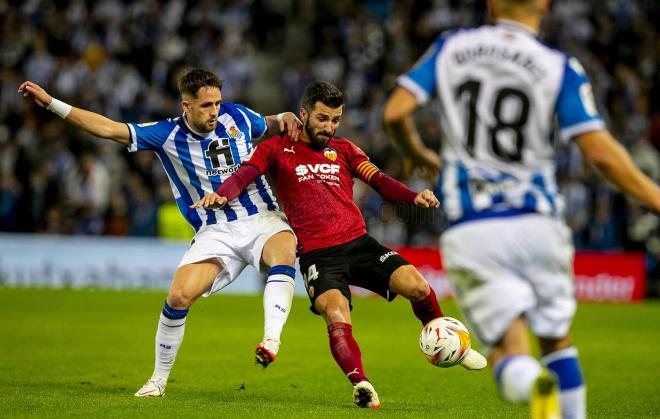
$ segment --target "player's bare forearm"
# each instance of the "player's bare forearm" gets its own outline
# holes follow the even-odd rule
[[[55,113],[64,119],[93,135],[115,141],[124,144],[130,144],[130,135],[128,127],[125,124],[117,122],[98,114],[78,108],[73,107],[54,98],[45,91],[41,86],[29,81],[25,81],[19,87],[18,92],[23,94],[24,97],[29,97],[38,105],[45,108]]]
[[[292,141],[297,141],[302,128],[302,123],[294,113],[290,112],[286,112],[276,115],[269,115],[265,117],[267,129],[263,137],[268,138],[276,134],[287,134]]]
[[[601,174],[625,193],[637,198],[654,211],[660,212],[660,187],[649,178],[637,167],[624,147],[620,144],[606,131],[595,131],[581,135],[576,140],[586,158],[596,167]]]
[[[417,106],[416,98],[406,89],[399,87],[393,93],[386,104],[383,114],[383,122],[385,131],[395,146],[407,157],[411,159],[414,166],[422,169],[427,177],[431,179],[435,178],[441,166],[441,160],[437,154],[425,146],[416,128],[412,115]]]
[[[412,121],[412,117],[408,115],[401,119],[385,123],[384,124],[385,130],[392,142],[406,157],[410,157],[416,151],[414,150],[423,147],[421,139]]]
[[[102,115],[82,109],[73,107],[66,120],[78,127],[95,136],[115,141],[126,145],[130,144],[130,133],[127,124],[114,121]]]
[[[385,105],[383,113],[383,121],[384,127],[391,140],[406,156],[410,157],[419,150],[425,147],[417,131],[412,118],[412,114],[417,106],[416,98],[408,90],[398,87],[392,94]]]
[[[436,153],[425,146],[413,122],[412,116],[407,116],[402,119],[385,124],[385,128],[386,132],[392,141],[403,154],[410,159],[409,164],[412,163],[413,168],[418,168],[422,170],[425,177],[431,180],[435,180],[440,169],[441,165],[441,160],[437,153]]]

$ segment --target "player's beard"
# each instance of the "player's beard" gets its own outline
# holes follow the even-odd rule
[[[315,132],[311,126],[308,121],[305,125],[305,130],[310,141],[310,145],[312,148],[320,150],[326,146],[330,139],[334,136],[334,132],[330,133],[322,131]],[[327,134],[327,137],[318,135],[320,134]]]

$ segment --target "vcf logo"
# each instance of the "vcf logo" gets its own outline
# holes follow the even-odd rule
[[[217,169],[222,165],[219,160],[219,156],[223,155],[225,159],[226,166],[234,166],[234,161],[233,156],[230,148],[229,139],[225,138],[218,139],[214,140],[209,143],[205,152],[205,157],[211,161],[212,168]]]
[[[323,174],[335,174],[339,172],[340,166],[336,164],[310,164],[302,165],[302,164],[295,167],[296,175],[301,176],[307,175],[310,172],[314,174],[320,173]]]

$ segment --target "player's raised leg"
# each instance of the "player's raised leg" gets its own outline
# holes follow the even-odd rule
[[[414,266],[410,265],[404,265],[396,269],[391,275],[389,283],[389,289],[394,292],[410,300],[413,311],[416,317],[425,325],[436,318],[445,316],[440,307],[435,293],[426,280]],[[472,370],[484,369],[487,365],[486,359],[474,349],[469,349],[461,363],[464,368]]]
[[[380,403],[377,393],[367,378],[363,366],[360,349],[352,334],[352,329],[349,300],[337,289],[330,289],[317,297],[313,305],[326,321],[331,351],[333,358],[354,387],[353,396],[354,403],[360,407],[371,408],[380,408]]]
[[[559,384],[559,394],[562,416],[565,419],[581,419],[586,418],[586,388],[581,370],[577,349],[571,343],[569,337],[565,337],[561,339],[539,338],[539,344],[543,355],[541,359],[542,364],[557,377]]]
[[[263,263],[270,267],[263,295],[264,319],[264,336],[262,341],[255,350],[256,362],[260,364],[265,368],[275,359],[280,346],[282,329],[287,320],[291,307],[294,290],[296,247],[295,237],[291,231],[280,231],[269,238],[263,248],[262,257]]]
[[[175,274],[165,303],[159,319],[155,342],[155,368],[151,377],[142,388],[134,394],[138,397],[156,397],[164,394],[166,384],[184,335],[186,317],[190,307],[202,294],[210,289],[215,278],[220,274],[222,267],[216,259],[211,259],[200,262],[184,265],[178,268]]]
[[[435,293],[428,283],[418,270],[413,265],[405,265],[396,269],[392,274],[389,283],[390,290],[402,296],[410,301],[415,316],[420,320],[423,325],[438,317],[442,317],[443,313],[439,304]]]

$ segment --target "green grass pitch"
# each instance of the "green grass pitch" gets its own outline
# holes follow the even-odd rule
[[[367,373],[379,393],[383,407],[379,410],[361,410],[351,403],[351,386],[331,359],[323,320],[308,311],[308,300],[297,297],[283,336],[283,346],[277,361],[264,371],[253,363],[253,350],[263,333],[261,297],[217,295],[197,302],[189,316],[185,337],[164,398],[138,399],[132,396],[152,372],[155,327],[165,293],[18,289],[0,288],[0,298],[3,302],[0,367],[0,417],[342,417],[369,416],[431,418],[527,418],[527,408],[500,401],[489,371],[467,371],[461,368],[441,369],[427,364],[416,347],[420,327],[407,302],[398,299],[390,304],[375,298],[355,299],[353,317],[355,335],[361,347]],[[591,418],[627,418],[660,417],[660,355],[660,304],[655,302],[636,305],[579,305],[573,333],[579,349],[588,388],[588,410]],[[446,314],[458,316],[452,301],[443,303]]]

